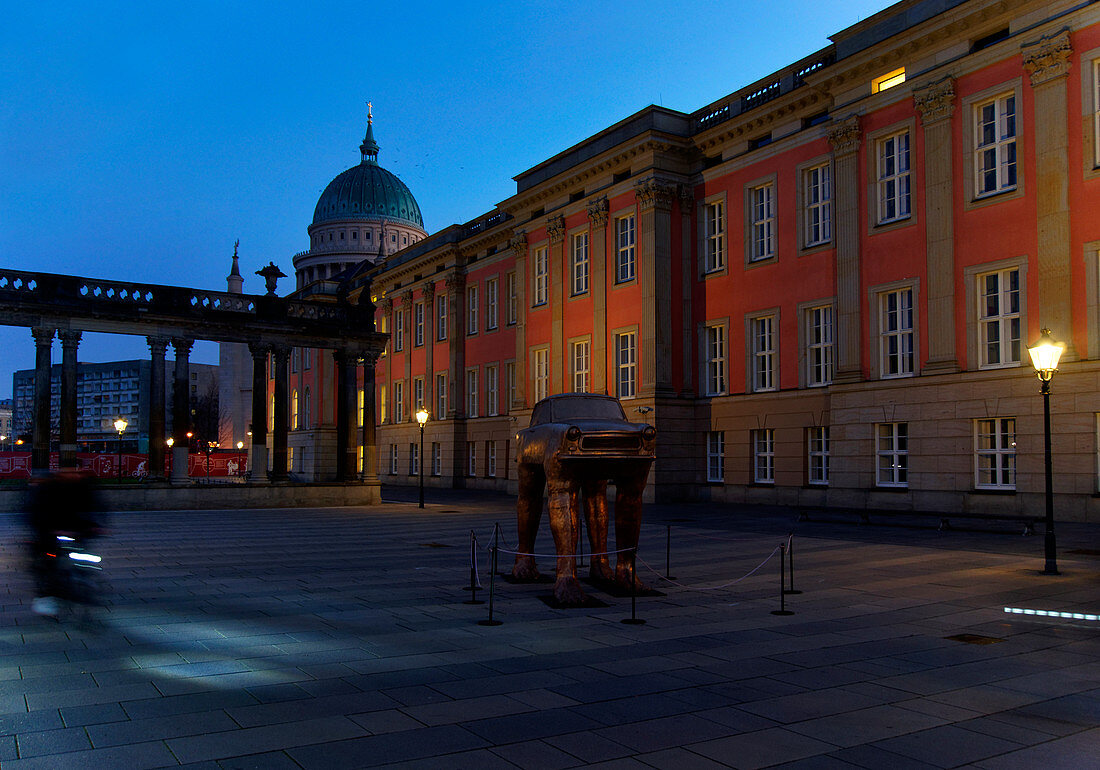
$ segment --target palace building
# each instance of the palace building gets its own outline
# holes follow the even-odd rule
[[[1044,488],[1043,399],[1026,350],[1046,327],[1067,346],[1052,386],[1054,487],[1060,518],[1095,518],[1100,476],[1100,3],[1044,0],[906,0],[830,37],[829,46],[690,114],[649,106],[515,177],[516,193],[473,221],[426,235],[412,193],[379,165],[370,124],[361,165],[338,176],[320,198],[310,230],[310,250],[294,258],[298,296],[315,298],[344,292],[375,303],[376,328],[389,334],[388,350],[359,389],[377,413],[377,463],[365,460],[384,483],[415,484],[422,461],[428,485],[509,489],[514,482],[513,441],[538,399],[562,391],[607,392],[620,398],[631,419],[656,425],[659,445],[648,494],[659,500],[694,499],[867,508],[1040,512]],[[299,350],[291,354],[291,472],[315,479],[332,420],[331,355]],[[422,458],[415,410],[428,409]]]

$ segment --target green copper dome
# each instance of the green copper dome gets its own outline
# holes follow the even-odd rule
[[[383,218],[405,222],[423,230],[423,222],[420,208],[408,187],[392,173],[380,167],[377,162],[378,146],[374,139],[372,124],[368,122],[367,134],[361,146],[362,160],[360,164],[343,172],[330,182],[318,200],[312,225],[343,219],[372,219]]]

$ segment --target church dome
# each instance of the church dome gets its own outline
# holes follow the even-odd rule
[[[379,147],[374,139],[372,123],[368,122],[366,137],[360,147],[362,160],[360,164],[341,173],[330,182],[318,200],[313,219],[313,226],[338,220],[357,219],[381,219],[410,224],[423,231],[423,221],[419,206],[408,187],[396,176],[378,165],[377,158]]]

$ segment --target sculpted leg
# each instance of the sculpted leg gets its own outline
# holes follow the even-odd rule
[[[583,604],[585,595],[576,577],[576,556],[579,534],[579,513],[578,498],[579,488],[576,483],[551,482],[548,496],[550,521],[555,543],[557,558],[557,568],[554,594],[557,601],[565,606]]]
[[[601,556],[592,555],[589,577],[598,580],[613,580],[613,574],[609,562],[607,540],[609,525],[606,494],[607,488],[606,480],[585,482],[582,488],[582,493],[585,516],[585,522],[592,554],[605,554]]]
[[[617,491],[615,507],[616,549],[636,549],[639,538],[642,508],[642,495],[648,474],[648,467],[642,472],[625,475],[616,479]],[[616,565],[616,581],[628,588],[634,580],[639,591],[648,589],[635,575],[635,557],[634,550],[620,552],[617,556]]]
[[[517,531],[518,531],[517,550],[522,553],[533,553],[537,533],[542,513],[545,478],[542,468],[522,463],[518,467]],[[512,574],[517,580],[533,581],[538,579],[539,573],[533,556],[516,556]]]

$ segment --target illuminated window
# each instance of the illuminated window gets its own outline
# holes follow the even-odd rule
[[[901,84],[905,82],[906,77],[905,72],[905,68],[901,67],[876,78],[872,80],[872,93],[878,93]]]
[[[299,405],[299,394],[297,389],[292,390],[291,405],[291,430],[298,430],[300,426]]]
[[[975,420],[975,487],[979,489],[991,489],[1012,490],[1016,489],[1016,418],[992,418]]]
[[[364,416],[365,396],[364,389],[360,388],[357,391],[356,423],[358,427],[362,427],[364,423]]]

